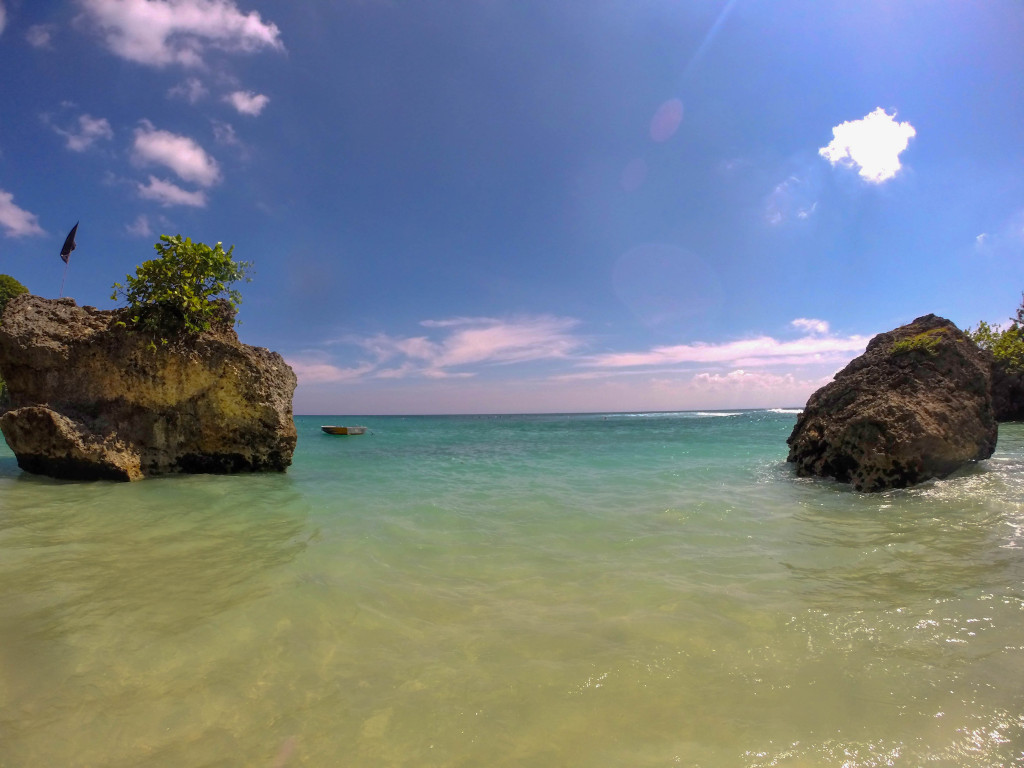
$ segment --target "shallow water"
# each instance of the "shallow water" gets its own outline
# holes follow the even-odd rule
[[[22,474],[5,445],[0,451],[0,766],[750,766],[1010,766],[1024,757],[1024,425],[1002,425],[998,454],[952,478],[908,490],[865,496],[835,483],[795,479],[783,459],[793,413],[748,412],[732,414],[614,414],[605,416],[297,418],[301,441],[287,475],[163,478],[131,484],[61,482]],[[360,437],[326,437],[319,423],[365,423],[372,432]]]

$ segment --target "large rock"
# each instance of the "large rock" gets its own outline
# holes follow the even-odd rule
[[[49,300],[27,294],[11,299],[0,322],[0,369],[9,386],[10,409],[0,417],[0,428],[23,470],[64,478],[132,480],[151,475],[184,472],[284,471],[290,464],[296,441],[291,402],[297,378],[278,353],[240,343],[233,328],[233,316],[224,317],[216,331],[165,345],[123,327],[124,311],[105,311],[77,306],[73,299]]]
[[[951,321],[929,314],[909,324],[872,338],[864,354],[849,363],[830,383],[812,395],[787,442],[790,447],[788,461],[795,463],[798,475],[832,477],[865,492],[909,486],[934,477],[945,477],[966,462],[987,459],[994,451],[998,434],[990,393],[991,360]]]

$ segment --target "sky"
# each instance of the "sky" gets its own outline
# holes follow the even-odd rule
[[[150,257],[161,233],[234,246],[234,258],[252,262],[252,281],[241,285],[240,338],[281,353],[299,377],[293,406],[298,414],[390,414],[645,411],[797,407],[862,350],[872,336],[933,312],[961,325],[1005,321],[1020,305],[1024,271],[1024,9],[1019,0],[862,0],[854,4],[807,0],[169,0],[0,0],[0,270],[45,297],[70,296],[80,304],[112,309],[112,286]],[[74,223],[81,222],[67,273],[58,253]]]

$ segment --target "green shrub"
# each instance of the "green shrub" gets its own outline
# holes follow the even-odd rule
[[[125,283],[114,283],[111,299],[123,298],[128,304],[131,324],[137,329],[154,333],[165,343],[171,338],[198,334],[211,329],[213,322],[223,317],[225,300],[233,308],[241,304],[241,294],[231,286],[242,278],[248,281],[246,270],[252,266],[250,262],[237,262],[232,259],[233,245],[226,252],[219,241],[213,248],[180,236],[161,235],[154,247],[160,257],[145,262],[136,269],[135,276],[127,275]]]
[[[4,274],[0,274],[0,315],[2,315],[3,311],[10,299],[21,294],[28,293],[28,289],[17,280],[9,275]]]
[[[981,321],[976,329],[972,328],[967,328],[967,334],[982,348],[990,351],[996,360],[1009,370],[1018,371],[1024,371],[1024,329],[1015,321],[1005,328]]]
[[[16,279],[6,274],[0,274],[0,315],[2,315],[3,311],[7,304],[13,297],[24,293],[28,293],[28,289]],[[0,375],[0,409],[6,406],[8,399],[7,384]]]
[[[939,341],[944,335],[944,330],[938,327],[895,342],[891,350],[894,355],[911,353],[916,351],[931,356],[936,356]]]
[[[980,321],[977,328],[968,328],[966,332],[978,346],[991,352],[998,363],[1008,370],[1017,371],[1024,371],[1024,299],[1022,305],[1017,310],[1015,318],[1010,318],[1010,324],[1005,328],[999,325],[991,325],[984,321]]]

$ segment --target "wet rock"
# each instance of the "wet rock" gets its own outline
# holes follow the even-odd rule
[[[812,395],[787,442],[790,448],[787,460],[795,464],[798,475],[831,477],[864,492],[909,486],[931,478],[944,477],[967,462],[989,458],[996,446],[997,428],[990,391],[991,361],[953,322],[929,314],[909,324],[872,338],[864,354],[849,363],[830,383]]]

